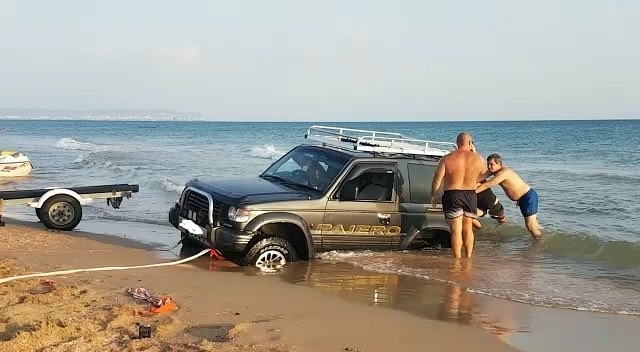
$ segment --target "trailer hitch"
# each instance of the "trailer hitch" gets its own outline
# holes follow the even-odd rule
[[[123,197],[113,197],[111,198],[107,198],[107,204],[112,206],[115,209],[119,209],[121,203],[123,199]]]

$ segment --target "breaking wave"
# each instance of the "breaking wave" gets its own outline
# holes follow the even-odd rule
[[[277,150],[273,145],[263,145],[265,146],[251,148],[250,153],[251,156],[260,158],[265,159],[269,159],[274,160],[279,158],[285,154],[285,152]]]
[[[62,149],[69,150],[75,150],[93,152],[105,151],[114,150],[118,150],[120,147],[109,145],[100,145],[87,142],[83,142],[70,138],[62,138],[56,142],[55,146]]]

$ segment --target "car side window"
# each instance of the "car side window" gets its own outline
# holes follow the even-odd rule
[[[390,167],[374,167],[368,168],[360,166],[356,166],[350,172],[342,186],[333,199],[337,198],[343,201],[391,201],[393,193],[395,174],[394,169]]]
[[[431,191],[431,186],[436,167],[436,165],[419,164],[415,163],[406,164],[408,169],[409,187],[410,190],[409,195],[409,199],[404,199],[408,202],[422,204],[430,203]]]

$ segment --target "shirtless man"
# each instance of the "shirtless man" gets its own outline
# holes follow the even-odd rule
[[[472,220],[477,218],[477,196],[475,191],[477,182],[486,171],[483,158],[472,150],[473,140],[471,134],[462,131],[456,139],[457,149],[441,158],[434,175],[432,183],[431,196],[432,207],[436,207],[436,193],[444,182],[442,201],[443,212],[450,229],[453,256],[461,259],[463,243],[467,259],[472,256],[474,241],[474,237]]]
[[[479,193],[493,186],[500,185],[510,199],[516,201],[525,220],[525,225],[532,236],[537,237],[541,236],[541,232],[537,220],[538,195],[534,189],[522,180],[518,174],[509,168],[503,165],[500,155],[496,154],[491,154],[487,159],[487,166],[488,170],[485,176],[493,176],[492,178],[480,184],[476,190]]]

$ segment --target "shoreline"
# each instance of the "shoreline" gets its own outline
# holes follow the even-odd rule
[[[446,350],[515,351],[484,329],[422,318],[397,310],[376,308],[349,301],[326,292],[284,282],[269,275],[241,275],[235,272],[201,270],[198,266],[182,264],[158,268],[82,273],[52,277],[55,286],[49,287],[39,279],[16,280],[0,285],[0,348],[4,351],[60,350],[197,351],[385,351],[401,349],[407,351],[420,351],[425,349]],[[136,265],[161,262],[153,249],[128,242],[110,243],[114,238],[97,241],[76,231],[71,237],[67,233],[46,231],[35,225],[17,224],[8,218],[6,227],[0,228],[0,252],[2,277],[28,273],[114,265]],[[145,287],[151,294],[168,295],[175,300],[178,310],[157,315],[147,315],[148,303],[140,303],[126,293],[127,287]],[[152,339],[135,339],[137,323],[152,325],[155,329]],[[197,264],[207,264],[210,259],[201,257]]]
[[[640,345],[634,334],[640,324],[640,317],[542,307],[470,292],[461,287],[403,275],[369,272],[350,264],[323,260],[293,263],[278,275],[265,275],[248,268],[202,257],[181,266],[115,272],[75,274],[69,280],[92,277],[91,284],[122,301],[132,301],[122,294],[123,286],[114,285],[115,280],[131,284],[142,283],[150,292],[158,290],[173,295],[181,309],[174,315],[179,318],[182,334],[194,338],[185,330],[212,337],[220,332],[217,327],[222,321],[235,334],[232,340],[209,350],[224,350],[235,343],[241,351],[255,345],[284,350],[333,350],[350,348],[361,351],[394,350],[401,344],[404,350],[423,350],[426,345],[438,350],[516,350],[533,351],[574,349],[620,351],[636,350]],[[164,252],[159,248],[165,244],[144,244],[126,237],[76,231],[67,233],[46,231],[36,223],[8,219],[7,228],[0,228],[0,237],[4,243],[0,248],[0,259],[12,254],[19,262],[31,257],[31,253],[17,251],[5,237],[24,231],[29,234],[18,245],[23,251],[30,243],[29,239],[56,236],[56,244],[36,260],[29,261],[34,269],[44,267],[60,270],[79,267],[147,264],[173,260],[166,257],[184,257],[192,255],[194,251]],[[215,309],[209,306],[204,310],[191,300],[204,300],[209,305],[208,289],[216,295]],[[267,295],[258,301],[251,297],[252,291]],[[278,331],[277,344],[273,344],[274,335],[265,330]],[[237,318],[211,321],[207,314],[220,318]],[[471,339],[462,341],[457,337],[462,332]],[[118,252],[118,264],[113,264],[113,252]],[[73,253],[73,259],[57,254]],[[319,333],[331,326],[336,331]],[[232,330],[241,325],[243,333]],[[380,335],[397,337],[390,341]],[[195,325],[210,327],[193,330]],[[425,334],[425,327],[435,335]],[[238,298],[247,304],[238,304]],[[249,321],[240,319],[252,316]],[[282,301],[295,303],[283,305]],[[220,290],[220,282],[226,287]],[[308,297],[313,297],[311,305]]]

